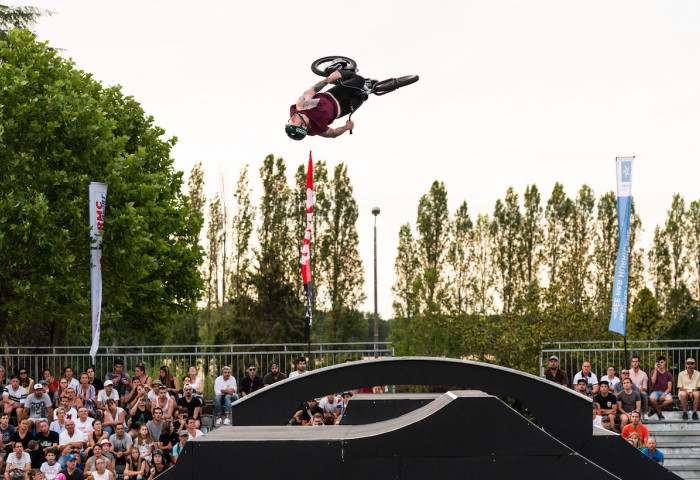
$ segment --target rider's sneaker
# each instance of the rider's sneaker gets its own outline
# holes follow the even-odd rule
[[[334,72],[334,71],[339,70],[345,69],[346,66],[347,68],[347,62],[341,58],[336,58],[338,59],[334,59],[332,63],[327,67],[326,68],[324,73],[328,76]]]

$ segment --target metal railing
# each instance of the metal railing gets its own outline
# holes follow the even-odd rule
[[[131,375],[137,363],[145,363],[147,372],[153,379],[158,378],[161,365],[166,365],[181,382],[191,365],[196,368],[198,376],[204,380],[204,398],[213,397],[213,383],[223,366],[231,366],[233,375],[239,380],[246,374],[247,364],[254,362],[258,368],[259,375],[264,376],[273,362],[279,363],[281,372],[288,374],[295,369],[296,360],[300,357],[308,357],[308,369],[312,370],[341,363],[347,360],[394,357],[394,346],[388,342],[379,342],[376,351],[374,343],[311,343],[309,352],[306,343],[282,344],[203,345],[173,345],[115,346],[101,347],[93,365],[89,352],[91,347],[21,347],[13,346],[0,349],[0,365],[4,367],[8,377],[18,372],[20,368],[27,368],[30,377],[37,381],[43,378],[43,371],[48,368],[57,379],[65,367],[70,365],[76,378],[90,366],[94,366],[96,377],[103,379],[107,373],[113,370],[114,360],[119,359],[124,362],[124,370]]]
[[[640,356],[640,368],[645,371],[650,378],[655,366],[656,358],[661,355],[665,356],[667,361],[667,368],[676,378],[678,373],[685,368],[685,361],[689,356],[697,360],[700,353],[700,339],[689,339],[687,340],[661,340],[627,341],[627,357],[625,357],[624,341],[576,342],[543,342],[540,354],[540,373],[543,377],[548,365],[549,356],[554,355],[559,357],[561,369],[567,372],[571,382],[574,375],[581,370],[581,366],[584,361],[591,361],[592,371],[599,379],[606,374],[607,367],[611,365],[616,367],[618,378],[621,367],[625,366],[629,367],[632,355]]]

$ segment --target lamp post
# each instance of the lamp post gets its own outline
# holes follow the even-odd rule
[[[374,216],[374,344],[375,358],[378,358],[378,342],[379,340],[378,323],[377,289],[377,232],[376,219],[380,212],[380,208],[376,206],[372,208],[372,213]]]

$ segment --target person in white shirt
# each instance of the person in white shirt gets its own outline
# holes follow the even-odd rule
[[[5,474],[5,479],[8,480],[14,479],[27,478],[27,475],[31,468],[31,462],[29,454],[25,452],[21,442],[15,442],[13,453],[8,454],[5,460],[6,465]]]
[[[27,391],[21,386],[19,377],[15,375],[11,378],[10,385],[5,386],[3,393],[3,400],[4,412],[11,415],[12,411],[16,410],[16,418],[21,418],[23,413],[24,403],[27,397]]]
[[[306,371],[307,365],[306,358],[300,356],[297,360],[297,370],[292,372],[289,374],[289,378],[293,378],[294,377],[303,374],[308,373],[307,369]]]
[[[584,361],[582,364],[582,370],[575,375],[573,380],[574,384],[577,384],[579,379],[587,379],[587,391],[593,394],[597,394],[599,390],[598,383],[598,379],[596,375],[591,371],[591,363],[588,361]]]
[[[77,390],[80,385],[80,383],[77,379],[73,377],[73,371],[71,367],[72,366],[65,366],[63,372],[64,378],[66,379],[68,383],[68,387],[72,387],[73,388],[77,391]]]
[[[231,368],[228,366],[224,366],[221,371],[222,375],[216,378],[214,386],[215,398],[215,411],[218,418],[215,424],[219,425],[223,423],[226,425],[230,424],[231,402],[238,400],[237,389],[237,383],[235,378],[231,374]],[[222,402],[224,405],[225,420],[222,419]]]
[[[607,375],[602,378],[602,380],[607,380],[608,382],[609,388],[611,392],[615,392],[615,386],[621,381],[616,375],[616,370],[615,366],[611,365],[607,369]]]
[[[87,438],[89,434],[94,431],[93,424],[94,420],[88,416],[89,410],[85,407],[80,407],[78,411],[78,418],[75,422],[75,428],[81,432]]]
[[[114,389],[112,380],[106,380],[104,383],[104,389],[99,392],[97,396],[96,402],[96,408],[103,411],[103,412],[107,410],[106,404],[109,399],[112,399],[119,403],[119,394],[116,389]]]
[[[198,429],[196,429],[196,420],[192,417],[188,417],[186,425],[186,430],[189,436],[188,441],[200,436],[205,435]]]
[[[84,448],[86,443],[87,437],[81,432],[75,428],[75,421],[71,419],[66,419],[65,426],[66,430],[59,435],[59,449],[61,456],[59,459],[59,463],[63,466],[65,466],[68,456],[72,453],[80,454]]]
[[[323,410],[324,422],[327,425],[333,425],[340,414],[341,410],[342,398],[334,394],[329,394],[320,400],[319,404],[319,408]]]
[[[54,480],[57,474],[60,472],[61,468],[60,464],[56,460],[56,454],[53,450],[49,450],[45,452],[46,461],[40,466],[40,471],[44,473],[45,480]]]

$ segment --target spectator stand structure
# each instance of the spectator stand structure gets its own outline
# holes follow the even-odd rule
[[[263,478],[305,479],[331,475],[343,479],[355,478],[359,472],[371,472],[379,478],[415,479],[434,478],[447,479],[488,477],[493,478],[602,478],[669,479],[678,477],[654,463],[619,436],[592,426],[590,401],[568,389],[531,375],[494,365],[444,358],[410,357],[359,361],[325,368],[274,384],[236,402],[232,412],[233,426],[223,428],[189,442],[175,467],[165,474],[164,480],[184,480],[221,475],[232,457],[256,466],[256,476]],[[302,400],[364,386],[385,384],[416,385],[452,385],[473,390],[448,392],[434,399],[387,394],[373,396],[372,401],[394,403],[394,408],[359,408],[351,415],[354,399],[347,405],[346,414],[354,421],[332,427],[291,427],[285,426]],[[492,394],[502,395],[520,400],[534,416],[538,426]],[[276,461],[270,461],[272,451]]]

